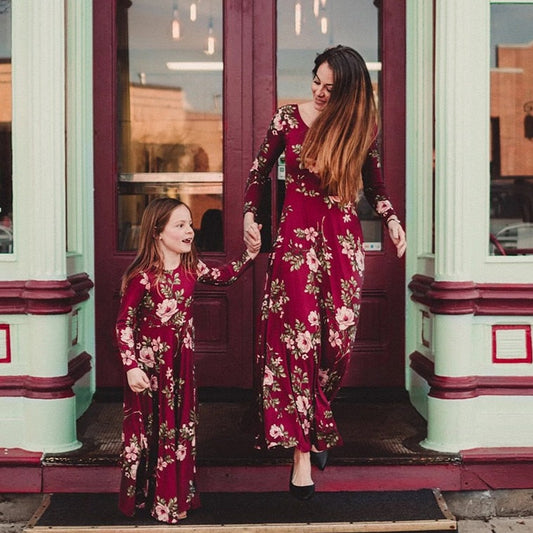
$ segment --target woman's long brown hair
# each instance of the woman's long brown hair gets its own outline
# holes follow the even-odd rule
[[[142,271],[147,272],[151,271],[155,273],[157,277],[161,276],[164,270],[163,258],[160,253],[157,244],[157,239],[167,224],[173,210],[182,205],[184,205],[190,211],[189,207],[179,200],[166,197],[153,199],[144,210],[141,222],[139,236],[139,244],[137,254],[133,261],[122,276],[121,287],[121,294],[123,294],[130,280]],[[186,271],[191,273],[196,270],[198,262],[198,258],[195,246],[193,241],[191,251],[181,255],[181,263],[184,267]]]
[[[305,167],[312,169],[320,178],[324,191],[329,195],[338,196],[342,203],[357,202],[363,185],[361,172],[370,147],[376,136],[378,125],[378,117],[371,80],[364,59],[352,48],[340,45],[326,50],[315,58],[314,76],[322,63],[326,62],[333,71],[333,86],[328,103],[309,128],[302,146],[301,159]]]

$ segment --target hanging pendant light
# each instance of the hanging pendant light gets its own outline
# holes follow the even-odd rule
[[[294,30],[296,35],[300,35],[301,33],[302,21],[302,8],[301,4],[298,0],[295,4],[294,19]]]
[[[194,22],[197,20],[197,4],[196,2],[192,2],[190,6],[190,19],[193,23]]]
[[[313,11],[315,18],[318,18],[319,14],[319,12],[320,0],[314,0],[313,7]]]
[[[215,52],[215,38],[213,34],[213,20],[211,16],[209,20],[208,32],[207,45],[207,49],[203,51],[208,55],[213,55]]]
[[[177,1],[175,1],[173,7],[172,31],[172,38],[175,40],[179,40],[181,37],[181,30],[179,16],[178,6]]]

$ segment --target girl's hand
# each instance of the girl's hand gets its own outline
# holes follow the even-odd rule
[[[244,240],[248,253],[253,260],[256,257],[260,250],[261,246],[261,236],[260,231],[263,225],[257,224],[254,220],[254,216],[252,212],[247,212],[244,217]]]
[[[387,226],[389,231],[389,235],[397,250],[397,255],[399,259],[404,255],[406,248],[406,239],[405,232],[402,227],[398,219],[392,218],[387,222]]]
[[[141,369],[136,367],[129,370],[126,372],[128,384],[131,390],[136,393],[142,392],[150,386],[150,382],[148,377],[145,372]]]

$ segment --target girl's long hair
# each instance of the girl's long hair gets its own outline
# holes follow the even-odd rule
[[[314,77],[320,65],[326,62],[333,71],[333,86],[328,103],[309,128],[302,146],[301,159],[305,167],[312,169],[319,177],[326,194],[340,197],[341,203],[357,202],[363,185],[362,170],[369,149],[377,134],[378,128],[378,115],[370,76],[364,60],[359,53],[349,47],[341,45],[327,49],[316,57],[313,72]]]
[[[141,272],[155,272],[157,279],[161,276],[164,270],[163,258],[160,253],[157,244],[158,237],[168,222],[173,210],[182,205],[190,211],[189,207],[179,200],[166,197],[153,199],[144,210],[140,226],[138,251],[136,256],[123,275],[121,283],[121,293],[122,295],[131,279]],[[190,252],[181,254],[181,263],[187,272],[191,273],[195,272],[198,264],[198,258],[194,241]]]

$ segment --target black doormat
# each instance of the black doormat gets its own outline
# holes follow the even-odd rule
[[[456,522],[438,491],[422,490],[402,492],[318,492],[311,501],[300,501],[283,492],[261,493],[202,493],[201,498],[202,506],[177,525],[180,531],[218,531],[218,525],[223,532],[236,531],[314,531],[318,532],[365,531],[419,531],[452,531],[456,529]],[[46,496],[42,506],[29,524],[26,531],[39,530],[56,531],[126,531],[131,528],[137,532],[154,530],[158,526],[165,526],[165,531],[174,530],[148,516],[125,517],[117,510],[118,494],[54,494]]]

